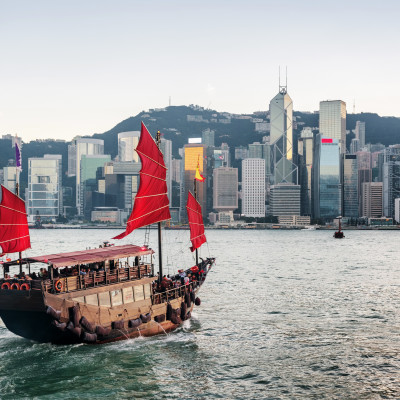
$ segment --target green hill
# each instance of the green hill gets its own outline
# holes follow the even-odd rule
[[[117,136],[119,132],[140,130],[140,124],[142,120],[153,134],[159,129],[166,139],[173,140],[173,157],[179,157],[177,150],[187,142],[189,137],[201,137],[202,131],[207,128],[215,130],[215,143],[217,147],[223,142],[228,143],[233,152],[236,146],[244,146],[255,141],[261,141],[264,134],[255,131],[255,124],[247,117],[266,118],[266,113],[261,112],[251,115],[243,115],[241,119],[236,116],[230,119],[230,123],[222,123],[228,121],[228,114],[193,106],[170,106],[165,109],[142,112],[119,123],[107,132],[94,134],[93,138],[104,139],[106,152],[114,158],[118,152]],[[400,143],[400,118],[392,117],[384,117],[371,113],[347,114],[347,130],[353,130],[357,120],[366,122],[366,142],[377,143],[388,145]],[[28,162],[28,157],[41,157],[45,154],[61,154],[63,158],[63,172],[65,177],[68,161],[68,143],[52,140],[39,140],[23,144],[22,154],[23,158],[21,181],[22,191],[26,186],[27,182]],[[296,118],[297,126],[294,133],[299,133],[304,126],[318,127],[318,114],[297,111],[293,113]],[[5,139],[0,139],[0,168],[7,165],[9,159],[14,159],[15,153],[11,145],[11,140]],[[198,116],[201,122],[188,122],[188,116]]]

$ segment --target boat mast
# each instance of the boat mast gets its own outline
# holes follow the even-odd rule
[[[16,168],[16,180],[15,193],[18,197],[19,195],[19,178],[20,172],[18,166]],[[22,252],[19,252],[19,263],[20,275],[22,272]],[[16,161],[17,163],[17,160]]]
[[[159,282],[161,282],[163,277],[162,262],[162,239],[161,226],[161,222],[158,222],[158,246],[159,266]],[[161,140],[161,136],[160,131],[157,131],[156,138],[156,143],[158,147],[159,148],[160,148]]]
[[[198,201],[197,196],[198,198],[197,193],[197,188],[196,177],[194,180],[194,196],[196,200],[197,201]],[[198,264],[198,249],[196,248],[195,250],[196,264],[197,266]]]

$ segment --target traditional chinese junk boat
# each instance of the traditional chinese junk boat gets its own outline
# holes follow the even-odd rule
[[[338,238],[340,239],[345,237],[343,232],[341,228],[341,217],[339,217],[339,224],[338,231],[335,231],[334,236],[333,234],[334,238]]]
[[[147,246],[126,245],[114,246],[106,244],[96,249],[22,258],[21,252],[31,247],[24,202],[17,195],[2,187],[2,200],[0,204],[0,244],[3,254],[19,253],[19,258],[12,260],[8,258],[3,262],[4,278],[0,280],[0,316],[7,328],[15,334],[34,341],[58,344],[87,343],[98,344],[142,336],[150,336],[171,331],[180,326],[183,321],[190,318],[194,304],[200,305],[198,292],[215,260],[211,257],[199,262],[197,250],[206,240],[200,204],[189,191],[187,207],[192,247],[191,251],[196,251],[196,265],[180,272],[168,282],[162,281],[161,222],[170,219],[166,182],[166,169],[162,154],[158,147],[160,138],[158,134],[156,143],[142,122],[140,141],[136,150],[141,158],[140,184],[132,212],[124,232],[113,239],[121,239],[137,228],[157,223],[159,244],[159,275],[154,275],[153,250]],[[19,278],[8,278],[8,270],[18,265],[20,270]],[[34,263],[40,263],[42,276],[30,273]],[[24,268],[27,272],[24,278]]]

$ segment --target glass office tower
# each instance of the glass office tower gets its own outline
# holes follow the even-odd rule
[[[357,155],[353,154],[345,154],[343,162],[343,216],[353,218],[358,218],[358,166]]]
[[[315,147],[314,168],[314,218],[322,218],[327,220],[331,220],[342,214],[342,207],[341,200],[342,194],[341,185],[340,162],[340,148],[338,139],[326,138],[319,134],[316,139]]]

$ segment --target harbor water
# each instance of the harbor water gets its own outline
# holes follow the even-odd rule
[[[214,256],[218,259],[200,292],[201,306],[194,309],[193,318],[176,331],[167,335],[123,341],[100,346],[82,345],[59,346],[34,343],[11,334],[0,321],[0,399],[286,399],[400,399],[400,233],[391,231],[346,231],[344,240],[334,240],[332,231],[254,230],[210,230],[205,233],[209,242],[201,250],[201,257]],[[32,248],[25,255],[47,254],[96,247],[120,231],[109,230],[66,230],[31,230]],[[164,232],[164,271],[169,274],[194,264],[189,248],[188,231],[169,231]],[[119,243],[144,244],[145,230],[139,230]],[[156,231],[151,231],[150,243],[156,251]]]

